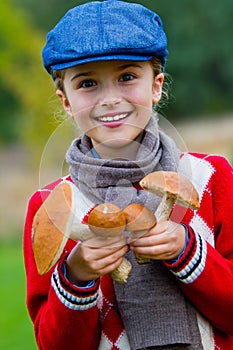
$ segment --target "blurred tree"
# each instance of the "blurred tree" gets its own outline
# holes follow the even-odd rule
[[[24,0],[5,0],[16,6],[23,8],[30,14],[35,26],[41,29],[46,32],[52,28],[56,23],[64,14],[67,11],[71,8],[76,6],[82,3],[88,2],[89,1],[75,0],[64,1],[60,0],[48,0],[44,1]]]
[[[222,113],[233,109],[233,101],[232,97],[233,89],[233,47],[231,44],[233,32],[232,22],[233,12],[233,1],[227,0],[215,3],[209,0],[198,0],[190,2],[183,0],[178,0],[174,5],[168,4],[168,1],[159,2],[155,3],[163,19],[166,30],[167,28],[169,53],[167,67],[167,71],[172,75],[174,82],[174,86],[175,104],[170,106],[169,114],[177,116],[197,115]]]
[[[50,112],[48,106],[49,100],[54,94],[53,83],[49,84],[49,79],[46,73],[42,67],[41,58],[41,50],[44,43],[44,37],[34,28],[25,12],[5,2],[0,2],[0,48],[1,52],[0,71],[0,93],[1,110],[0,119],[1,124],[0,141],[2,143],[20,141],[28,143],[32,146],[39,147],[39,144],[45,142],[48,136],[56,125],[49,117]]]

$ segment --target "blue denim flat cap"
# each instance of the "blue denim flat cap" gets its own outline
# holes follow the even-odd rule
[[[95,61],[112,60],[122,60],[145,61],[149,60],[153,57],[159,57],[164,68],[168,52],[167,49],[167,40],[160,17],[155,13],[139,4],[126,2],[117,0],[108,0],[104,1],[92,1],[70,9],[51,31],[47,35],[47,41],[42,53],[44,66],[51,75],[53,70],[60,70],[72,67],[76,65],[88,63]]]

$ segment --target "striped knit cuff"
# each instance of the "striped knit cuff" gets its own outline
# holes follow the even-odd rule
[[[89,288],[79,288],[70,283],[63,275],[61,269],[61,263],[59,263],[54,270],[51,279],[51,283],[54,290],[57,296],[61,303],[70,309],[75,310],[86,310],[96,306],[97,302],[99,286],[99,281],[96,281],[93,287]]]
[[[182,256],[173,265],[165,261],[164,263],[179,280],[184,283],[187,284],[194,282],[199,276],[205,268],[207,251],[207,244],[205,240],[199,234],[194,232],[190,226],[188,226],[190,239],[186,250]]]

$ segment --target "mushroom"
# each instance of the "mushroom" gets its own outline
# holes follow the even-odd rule
[[[122,210],[117,206],[111,203],[104,203],[100,204],[93,208],[88,217],[88,224],[90,229],[97,235],[112,237],[117,236],[122,234],[125,228],[126,223],[126,219],[124,214]]]
[[[137,238],[142,236],[151,228],[156,225],[157,222],[154,213],[146,207],[144,205],[140,204],[133,203],[124,208],[123,213],[125,214],[126,218],[126,231],[129,231],[133,233],[133,238]],[[142,264],[146,263],[150,261],[150,259],[145,258],[138,254],[135,254],[136,261],[140,264]]]
[[[79,199],[78,190],[74,184],[68,181],[64,181],[57,185],[35,214],[32,226],[32,241],[33,251],[38,273],[42,275],[49,271],[59,259],[67,243],[68,239],[83,241],[95,237],[96,234],[92,231],[88,225],[82,222],[82,216],[77,214],[77,209],[79,205]],[[112,277],[120,283],[126,283],[126,275],[130,273],[131,269],[131,264],[124,258],[122,266],[118,268],[120,271],[115,273]]]
[[[32,243],[35,261],[37,268],[39,274],[44,274],[58,261],[69,238],[79,240],[91,238],[93,235],[88,226],[80,223],[78,228],[80,229],[78,234],[74,237],[72,229],[75,219],[76,193],[76,188],[72,183],[64,181],[57,185],[43,203],[35,214],[32,226]]]
[[[140,182],[140,186],[144,189],[158,196],[162,197],[162,200],[159,205],[155,213],[156,218],[158,222],[168,220],[171,213],[173,207],[176,202],[180,205],[188,208],[196,210],[200,208],[199,198],[198,193],[192,183],[184,176],[180,174],[175,172],[163,171],[158,171],[149,174],[143,178]]]
[[[123,212],[119,207],[113,204],[109,203],[104,203],[96,206],[90,213],[88,219],[88,224],[91,231],[96,235],[102,236],[107,239],[111,239],[113,237],[122,235],[123,231],[125,230],[126,220],[125,214]],[[131,263],[125,258],[123,258],[122,262],[119,267],[110,273],[110,276],[116,281],[121,284],[125,284],[131,271],[132,267]]]
[[[184,207],[196,210],[200,209],[199,197],[198,193],[193,185],[189,180],[189,179],[176,172],[164,171],[156,171],[145,176],[140,182],[140,186],[144,189],[162,198],[161,202],[156,210],[155,214],[157,222],[164,221],[168,220],[174,205],[176,203]]]

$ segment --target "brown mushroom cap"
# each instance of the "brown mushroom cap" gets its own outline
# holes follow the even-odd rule
[[[113,204],[109,203],[104,203],[96,206],[90,213],[88,219],[88,224],[91,231],[98,235],[114,236],[122,234],[125,228],[126,223],[126,219],[124,214],[122,210],[117,206]]]
[[[128,205],[123,211],[126,217],[126,230],[129,231],[140,231],[147,230],[153,227],[156,223],[156,219],[154,213],[142,204],[137,204],[133,203],[133,204]]]
[[[72,192],[69,184],[64,182],[56,187],[38,210],[34,218],[32,228],[32,241],[34,256],[37,268],[39,274],[44,274],[53,266],[60,256],[69,237],[65,233],[67,230],[67,226],[70,226],[70,216],[72,204]]]
[[[175,197],[178,204],[193,209],[200,209],[199,197],[198,193],[195,188],[189,180],[184,176],[180,174],[175,172],[163,171],[157,171],[152,173],[151,173],[144,177],[140,182],[140,186],[144,189],[155,194],[156,195],[161,197],[167,193],[170,195]]]

